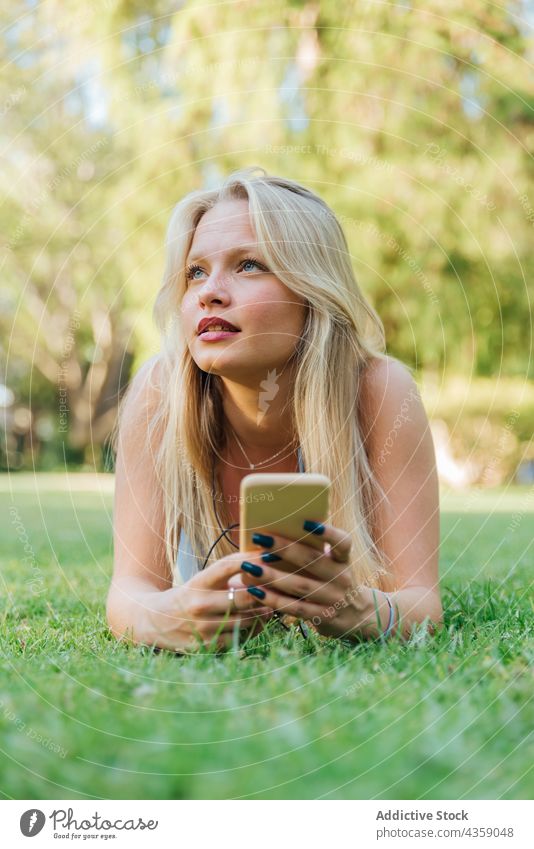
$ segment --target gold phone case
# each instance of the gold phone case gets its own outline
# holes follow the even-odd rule
[[[308,534],[303,528],[303,521],[308,519],[320,522],[327,521],[329,506],[329,495],[330,481],[327,476],[315,473],[254,473],[244,476],[240,486],[240,552],[250,551],[260,547],[252,542],[252,535],[257,532],[275,533],[297,540]]]

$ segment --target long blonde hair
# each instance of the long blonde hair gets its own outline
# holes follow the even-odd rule
[[[214,510],[211,475],[213,452],[220,452],[226,439],[220,377],[200,370],[189,351],[181,323],[180,303],[186,286],[185,267],[194,232],[203,214],[220,201],[231,199],[248,199],[251,226],[270,269],[288,288],[307,299],[307,314],[304,329],[295,351],[295,374],[291,412],[306,471],[326,474],[332,482],[329,522],[352,534],[351,566],[355,585],[387,586],[390,566],[372,538],[373,517],[378,499],[385,496],[368,462],[362,438],[362,420],[358,403],[362,371],[373,357],[385,358],[384,325],[360,290],[353,271],[346,239],[339,223],[329,206],[309,189],[292,180],[268,174],[263,168],[249,167],[230,173],[220,188],[190,192],[175,207],[166,233],[167,261],[162,282],[154,307],[154,319],[161,335],[160,371],[161,401],[156,417],[161,433],[155,460],[162,489],[165,515],[165,549],[170,569],[174,574],[180,528],[189,536],[194,552],[204,560],[220,530]],[[236,551],[224,535],[212,552],[209,562]],[[232,522],[220,501],[217,512],[224,528]]]

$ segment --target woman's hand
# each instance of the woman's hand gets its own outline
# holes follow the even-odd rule
[[[264,548],[262,552],[254,552],[241,567],[244,582],[253,596],[264,607],[310,621],[323,636],[350,637],[373,625],[376,633],[381,629],[389,607],[384,596],[366,587],[355,588],[349,566],[351,543],[350,535],[332,525],[311,522],[303,530],[303,537],[298,541],[270,533],[254,535],[253,541]],[[380,620],[380,628],[377,622],[377,607]]]
[[[151,613],[152,622],[149,630],[158,646],[180,652],[198,649],[200,644],[209,645],[214,644],[220,649],[232,646],[235,627],[239,630],[241,637],[257,635],[273,615],[271,608],[258,605],[247,591],[239,577],[243,554],[233,553],[214,562],[181,586],[170,589],[159,594],[161,601]],[[234,587],[234,599],[230,601],[228,595],[230,586]]]

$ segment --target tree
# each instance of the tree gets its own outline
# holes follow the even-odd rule
[[[6,63],[0,91],[6,144],[1,209],[4,284],[1,321],[6,379],[33,408],[49,410],[61,438],[61,398],[67,393],[69,447],[80,450],[103,441],[113,422],[117,399],[135,364],[158,347],[150,313],[163,265],[163,235],[172,207],[183,194],[199,186],[208,186],[236,167],[255,163],[310,185],[332,205],[345,228],[358,279],[384,321],[390,351],[418,368],[480,374],[532,374],[530,319],[533,201],[526,191],[532,130],[532,95],[527,82],[529,44],[518,1],[496,6],[481,2],[449,4],[445,18],[438,2],[367,4],[347,12],[335,2],[291,2],[275,7],[262,1],[213,4],[191,0],[179,8],[164,0],[151,5],[103,0],[95,7],[51,1],[31,6],[21,2],[3,16]]]

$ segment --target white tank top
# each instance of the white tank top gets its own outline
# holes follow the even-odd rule
[[[173,587],[187,582],[191,578],[200,571],[205,558],[198,556],[193,552],[189,538],[183,530],[181,530],[178,549],[173,578]],[[298,470],[301,474],[305,471],[302,459],[301,450],[299,445],[298,452]],[[214,541],[218,535],[214,534]]]

